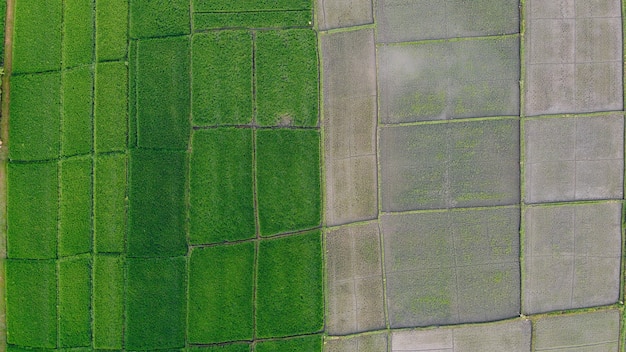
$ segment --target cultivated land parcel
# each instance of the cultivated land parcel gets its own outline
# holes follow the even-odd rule
[[[2,138],[3,240],[0,245],[6,289],[2,291],[7,326],[0,325],[0,351],[221,351],[225,352],[560,351],[626,351],[623,254],[624,212],[623,2],[616,0],[440,0],[8,0],[8,42],[2,116]]]

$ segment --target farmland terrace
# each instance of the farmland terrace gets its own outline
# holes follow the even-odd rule
[[[6,32],[0,132],[0,351],[369,352],[448,351],[457,352],[626,351],[624,291],[624,16],[626,4],[619,0],[137,0],[1,0]]]

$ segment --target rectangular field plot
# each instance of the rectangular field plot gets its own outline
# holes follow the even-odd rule
[[[139,41],[137,45],[137,135],[137,143],[139,147],[166,149],[175,149],[186,150],[189,137],[190,83],[190,41],[189,37],[182,36],[145,40]]]
[[[193,15],[194,30],[221,29],[246,28],[261,28],[265,29],[270,28],[299,27],[310,27],[312,18],[312,10],[292,11],[273,11],[251,12],[217,12],[195,13]]]
[[[96,60],[99,62],[123,59],[127,56],[128,24],[128,0],[96,0]]]
[[[415,1],[389,0],[380,0],[377,7],[378,29],[378,41],[383,42],[403,42],[420,40],[510,34],[519,32],[519,15],[518,2],[514,0],[475,0],[470,2],[462,0],[419,0]]]
[[[194,11],[199,12],[245,12],[266,11],[303,10],[312,9],[313,4],[312,0],[242,0],[238,1],[222,0],[193,0],[193,7]]]
[[[623,171],[624,119],[620,114],[594,117],[555,118],[524,121],[526,157],[525,199],[528,203],[597,199],[621,199],[623,194]]]
[[[534,323],[533,330],[533,339],[535,351],[552,351],[557,350],[566,352],[593,351],[619,351],[620,314],[618,310],[604,310],[604,311],[581,313],[556,316],[548,316],[540,318]]]
[[[63,26],[64,26],[62,42],[63,44],[63,67],[74,67],[80,65],[92,64],[93,59],[93,40],[94,36],[93,32],[95,27],[93,12],[94,4],[94,0],[64,0]]]
[[[198,130],[193,133],[190,169],[190,212],[189,217],[190,235],[190,242],[194,244],[213,243],[225,241],[232,241],[255,237],[255,219],[253,193],[253,160],[252,129],[243,129],[225,128],[221,129]]]
[[[605,202],[594,204],[529,207],[525,214],[525,247],[524,312],[532,314],[557,310],[605,305],[617,302],[619,294],[621,245],[621,204],[617,202]]]
[[[381,130],[380,135],[382,191],[382,207],[384,211],[399,211],[453,207],[481,206],[515,204],[519,201],[519,126],[517,121],[512,119],[408,126],[386,127]]]
[[[93,135],[92,136],[93,124],[92,111],[93,99],[92,95],[93,87],[93,74],[90,68],[86,67],[82,67],[71,70],[67,70],[63,72],[62,94],[63,96],[63,111],[62,120],[61,155],[66,156],[81,154],[87,154],[91,152]]]
[[[261,338],[286,336],[317,332],[323,329],[323,285],[321,235],[319,231],[314,231],[299,235],[295,235],[274,239],[266,239],[261,242],[258,250],[256,320],[257,324],[257,336]]]
[[[188,336],[190,343],[201,344],[217,343],[240,340],[250,340],[253,336],[253,307],[254,281],[253,277],[254,267],[255,245],[251,242],[239,244],[204,248],[196,248],[192,251],[189,267],[189,320]]]
[[[11,90],[12,98],[10,103],[11,119],[11,148],[9,154],[10,160],[41,160],[58,158],[60,149],[61,73],[45,73],[39,74],[12,76],[11,81]]]
[[[59,199],[58,170],[56,161],[51,163],[25,164],[8,163],[7,198],[7,253],[9,258],[24,258],[35,259],[56,258],[57,252],[58,209]]]
[[[94,181],[95,185],[94,192],[94,247],[96,252],[123,252],[125,239],[127,216],[127,202],[126,198],[127,188],[127,156],[120,154],[118,155],[99,155],[95,158]]]
[[[162,348],[182,348],[185,344],[185,313],[186,261],[184,257],[175,258],[133,258],[127,260],[127,273],[126,308],[125,347],[130,350],[152,350]]]
[[[130,2],[130,18],[129,33],[132,38],[142,38],[171,36],[188,34],[190,30],[190,17],[189,0],[183,0],[156,1],[150,0],[134,0]]]
[[[186,350],[192,352],[250,352],[250,345],[246,343],[232,343],[234,344],[221,345],[202,347],[191,347]]]
[[[93,343],[95,348],[100,349],[121,349],[123,344],[124,314],[124,272],[123,259],[118,256],[112,256],[96,255],[94,259],[94,267],[93,288],[94,292],[93,303]]]
[[[355,337],[334,339],[330,338],[325,339],[324,344],[324,352],[373,352],[388,351],[388,338],[386,332],[374,335],[364,335]]]
[[[77,254],[90,252],[92,247],[92,161],[91,157],[82,157],[62,160],[60,163],[61,183],[60,201],[58,245],[59,256],[68,256]]]
[[[15,18],[13,42],[13,74],[18,73],[51,71],[60,69],[62,52],[61,44],[62,38],[63,0],[36,1],[20,0],[15,2]]]
[[[95,148],[96,152],[124,151],[127,146],[128,114],[128,104],[127,100],[128,94],[128,70],[127,65],[123,62],[108,62],[96,64],[95,85],[94,112],[94,120]]]
[[[400,45],[381,46],[379,53],[380,68],[379,72],[380,102],[379,112],[384,123],[394,123],[431,120],[493,116],[519,115],[519,37],[495,38]]]
[[[147,150],[136,150],[131,153],[130,161],[129,202],[130,221],[127,242],[128,255],[142,257],[183,255],[187,252],[186,239],[185,185],[186,173],[186,154],[182,152],[170,152]]]
[[[253,51],[252,34],[248,31],[218,31],[194,35],[192,40],[193,64],[193,97],[192,101],[193,125],[247,124],[251,122],[253,113],[252,80]]]
[[[59,265],[59,341],[60,347],[80,347],[91,346],[91,274],[92,262],[90,258],[79,258],[81,259],[62,260]]]
[[[374,222],[364,225],[346,226],[326,231],[326,237],[327,259],[326,268],[328,280],[326,288],[327,302],[326,328],[330,335],[341,335],[359,332],[381,329],[385,327],[383,289],[380,240],[378,223]]]
[[[448,211],[383,216],[382,221],[385,250],[385,268],[387,275],[387,295],[391,327],[423,326],[495,320],[516,316],[519,312],[519,208]]]
[[[310,352],[317,352],[322,351],[322,337],[318,335],[310,336],[280,340],[266,341],[258,343],[255,348],[255,352],[282,352],[287,351]]]
[[[269,129],[271,130],[256,130],[257,174],[257,189],[260,235],[267,236],[284,232],[311,228],[319,225],[321,213],[320,196],[319,132],[311,130]]]
[[[318,122],[318,69],[316,33],[311,29],[290,29],[292,30],[265,31],[256,33],[255,49],[256,89],[256,122],[262,126],[316,126]]]
[[[391,351],[395,352],[406,351],[418,352],[427,351],[470,352],[481,351],[494,351],[527,352],[531,350],[531,323],[527,320],[512,321],[459,327],[433,329],[429,330],[414,330],[394,331],[391,336]]]
[[[317,0],[316,13],[316,19],[318,24],[319,30],[324,30],[349,27],[373,23],[373,17],[372,0],[352,0],[348,1],[340,0]]]
[[[7,343],[32,347],[55,348],[57,344],[57,296],[56,265],[54,260],[20,260],[8,259],[6,263],[6,270],[7,290],[6,294],[7,306]]]

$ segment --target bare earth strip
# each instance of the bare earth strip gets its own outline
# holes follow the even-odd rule
[[[10,95],[9,84],[12,67],[12,37],[14,22],[14,0],[6,0],[6,17],[5,38],[4,45],[5,49],[4,68],[4,75],[2,81],[2,103],[0,121],[0,141],[4,144],[0,146],[0,350],[6,350],[6,315],[5,282],[5,268],[6,248],[7,188],[6,177],[8,157],[8,145],[9,109]]]

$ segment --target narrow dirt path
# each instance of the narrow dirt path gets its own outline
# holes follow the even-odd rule
[[[7,228],[7,170],[9,138],[9,113],[10,91],[10,80],[12,69],[12,48],[13,37],[15,0],[6,0],[6,7],[4,53],[4,74],[1,87],[2,95],[0,118],[0,153],[0,351],[6,351],[7,345],[6,317],[5,276],[6,240]]]

